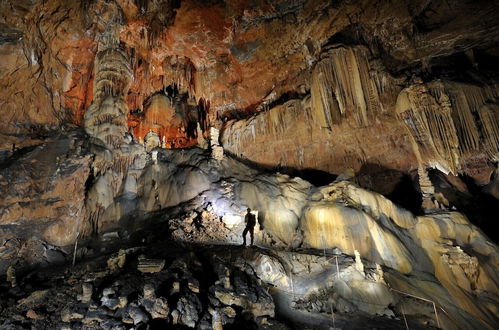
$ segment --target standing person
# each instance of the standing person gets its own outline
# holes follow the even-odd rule
[[[245,228],[242,235],[243,237],[243,246],[246,246],[246,236],[248,232],[250,233],[251,243],[250,247],[251,246],[253,246],[254,238],[254,228],[256,224],[256,218],[254,214],[252,213],[250,208],[248,208],[247,211],[245,218],[246,227]]]

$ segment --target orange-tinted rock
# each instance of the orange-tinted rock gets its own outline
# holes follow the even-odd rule
[[[163,94],[156,94],[148,100],[148,103],[140,119],[131,123],[137,125],[132,128],[133,135],[139,140],[143,140],[149,132],[154,132],[158,134],[160,140],[165,148],[178,148],[191,146],[197,144],[197,139],[193,136],[189,136],[187,129],[189,124],[190,119],[184,114],[178,114],[171,100]],[[132,119],[137,118],[137,116],[133,116]]]
[[[22,4],[13,11],[6,2],[1,5],[0,11],[8,23],[21,31],[22,37],[18,40],[7,45],[0,43],[0,63],[8,64],[9,70],[0,69],[0,88],[2,92],[0,98],[4,113],[8,113],[8,119],[0,125],[0,130],[4,132],[18,132],[28,130],[32,127],[44,126],[48,129],[52,129],[61,124],[80,124],[83,111],[89,103],[88,99],[92,93],[88,86],[91,77],[95,48],[94,36],[83,27],[79,3],[51,0],[46,2],[33,2],[25,11],[21,10]],[[2,13],[9,13],[6,17]]]
[[[174,86],[194,100],[210,104],[210,112],[201,124],[221,127],[221,119],[242,118],[285,101],[288,95],[309,93],[313,86],[311,77],[328,52],[340,45],[364,45],[369,55],[370,70],[380,71],[378,78],[383,83],[390,74],[398,77],[394,88],[402,89],[411,86],[411,76],[439,75],[439,71],[431,72],[432,62],[439,58],[454,70],[460,71],[461,63],[446,60],[449,55],[463,56],[473,62],[472,74],[481,79],[482,69],[478,54],[484,52],[493,56],[497,53],[493,48],[499,39],[494,3],[484,2],[454,1],[451,5],[420,0],[410,2],[391,2],[333,3],[316,0],[259,2],[242,0],[224,2],[182,1],[178,4],[171,1],[87,1],[35,0],[28,1],[5,1],[0,4],[0,104],[5,118],[0,125],[0,132],[10,134],[56,130],[61,126],[78,125],[93,99],[93,63],[99,39],[108,26],[104,23],[114,18],[120,33],[120,43],[131,63],[133,81],[125,98],[130,112],[143,111],[148,99],[168,86]],[[392,169],[417,168],[416,164],[398,155],[399,146],[392,148],[391,142],[385,142],[385,149],[376,146],[362,154],[368,146],[355,146],[351,152],[342,145],[337,148],[317,147],[321,152],[314,169],[337,168],[340,173],[350,158],[366,160],[376,162],[381,149],[388,157],[380,162]],[[380,141],[393,133],[396,137],[395,146],[405,135],[390,123],[381,132],[376,128],[337,128],[338,134],[345,134],[345,140],[351,142],[357,130],[380,135],[372,141]],[[482,183],[487,182],[487,158],[482,155],[468,155],[464,168]],[[128,128],[142,138],[150,128],[143,116],[128,115]],[[379,89],[378,97],[384,105],[393,103],[394,92]],[[293,159],[292,151],[283,152],[284,156],[266,162],[276,164],[287,163],[286,158]],[[163,126],[163,135],[176,140],[180,127],[168,129]],[[484,134],[494,131],[494,124],[484,125]],[[363,91],[369,93],[369,86],[361,83]],[[494,111],[480,111],[491,118]],[[191,145],[189,140],[178,145]],[[329,141],[321,137],[317,141]]]

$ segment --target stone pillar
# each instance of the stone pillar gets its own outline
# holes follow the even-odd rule
[[[420,188],[422,195],[422,208],[426,210],[438,208],[434,203],[434,195],[435,191],[427,172],[426,168],[422,165],[418,167],[418,179]]]
[[[207,149],[208,147],[208,143],[204,137],[203,134],[203,132],[200,126],[199,122],[198,121],[196,129],[197,135],[198,146],[203,149]]]
[[[94,65],[95,78],[94,80],[93,101],[86,113],[84,117],[84,124],[86,132],[92,137],[104,143],[104,145],[110,149],[116,149],[125,142],[125,135],[128,131],[127,117],[128,107],[125,98],[131,83],[133,75],[126,53],[120,48],[119,41],[119,25],[115,24],[103,33],[100,38]]]
[[[210,143],[212,154],[212,158],[213,158],[217,160],[222,160],[224,156],[224,152],[223,147],[220,146],[219,141],[219,130],[214,127],[210,127]]]

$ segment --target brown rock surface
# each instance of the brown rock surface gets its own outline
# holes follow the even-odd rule
[[[284,92],[295,89],[306,81],[300,78],[318,58],[321,48],[331,36],[343,36],[354,30],[377,53],[385,53],[396,60],[399,67],[437,56],[442,56],[474,47],[486,47],[498,40],[496,7],[489,3],[480,5],[461,1],[451,4],[404,1],[395,3],[372,1],[330,4],[319,1],[281,1],[271,4],[247,1],[201,3],[196,1],[183,1],[176,5],[169,1],[150,2],[122,1],[107,3],[98,0],[79,3],[69,3],[53,0],[45,2],[21,2],[17,7],[5,1],[2,5],[1,23],[5,25],[2,36],[9,43],[2,43],[2,64],[10,69],[11,74],[2,78],[3,86],[9,86],[9,113],[17,114],[12,118],[22,122],[20,109],[32,99],[32,95],[42,95],[49,102],[32,104],[37,107],[22,111],[28,119],[41,110],[45,111],[32,119],[33,123],[59,123],[49,111],[77,115],[91,99],[91,65],[96,49],[96,36],[105,29],[105,22],[111,16],[121,15],[121,40],[132,57],[135,80],[131,88],[135,97],[129,100],[130,109],[143,108],[143,102],[153,93],[173,83],[210,102],[212,109],[221,115],[227,111],[253,110],[265,99],[275,100]],[[26,80],[31,80],[35,88],[17,97],[16,90],[25,85]],[[36,90],[45,86],[46,91]]]
[[[64,2],[52,0],[0,4],[0,86],[3,90],[0,100],[7,118],[0,127],[0,133],[12,135],[46,131],[82,123],[83,112],[89,108],[99,86],[93,87],[95,74],[94,61],[103,32],[114,28],[119,35],[120,48],[129,64],[133,79],[120,107],[128,116],[128,129],[139,139],[144,139],[150,130],[156,132],[163,147],[183,147],[195,145],[197,121],[204,135],[208,137],[208,125],[221,126],[217,118],[239,118],[284,102],[288,97],[301,99],[310,92],[311,102],[302,101],[305,114],[289,104],[284,110],[280,105],[272,121],[274,126],[281,126],[281,131],[252,140],[243,137],[240,145],[235,140],[245,133],[233,133],[246,125],[240,122],[223,135],[229,151],[264,165],[317,170],[338,174],[350,166],[358,172],[364,166],[366,186],[388,194],[401,177],[419,166],[404,126],[395,119],[395,101],[402,88],[415,89],[411,76],[437,77],[440,72],[428,73],[443,63],[455,71],[468,71],[471,78],[482,83],[488,72],[476,72],[481,59],[496,54],[492,46],[499,40],[497,8],[490,3],[404,1],[395,3],[375,1],[328,3],[317,1],[279,1],[271,3],[248,1],[213,2],[185,1],[101,1]],[[464,171],[485,185],[491,157],[483,154],[473,132],[469,143],[458,137],[466,156],[443,165],[446,169]],[[487,94],[482,110],[472,109],[473,116],[479,114],[478,131],[497,152],[497,120],[494,94]],[[157,112],[169,107],[160,105],[159,96],[168,86],[184,97],[173,121]],[[378,174],[387,176],[391,182],[384,188],[376,178]],[[452,107],[463,98],[452,91],[449,96]],[[423,160],[426,166],[434,166],[438,154]],[[453,127],[460,132],[472,128],[469,123],[460,128],[457,119]],[[438,153],[453,147],[452,143],[436,147]],[[269,139],[273,141],[270,148],[263,148],[261,144]],[[461,67],[462,58],[471,63],[468,69]],[[372,173],[373,166],[387,169]],[[287,140],[275,139],[275,135],[286,136]]]
[[[90,327],[148,323],[153,315],[164,319],[163,324],[219,328],[246,315],[258,326],[271,326],[274,316],[287,315],[294,325],[301,321],[335,327],[335,314],[356,315],[355,326],[367,320],[394,328],[407,307],[411,326],[494,328],[497,323],[498,247],[468,219],[493,223],[496,208],[497,162],[499,158],[498,11],[492,2],[384,1],[333,2],[294,0],[265,1],[81,0],[0,1],[0,103],[5,119],[0,125],[0,275],[6,272],[13,288],[5,289],[0,281],[0,293],[19,302],[0,326],[39,326],[64,320]],[[25,271],[71,259],[75,262],[89,256],[102,256],[102,265],[112,271],[90,273],[86,279],[68,279],[67,286],[86,283],[82,306],[70,305],[62,315],[31,306],[53,293],[48,289],[39,297],[22,295],[20,288],[35,292]],[[216,244],[241,244],[245,210],[251,207],[258,221],[254,243],[269,250],[264,254],[233,247],[216,248]],[[196,252],[176,251],[183,259],[167,255],[165,238],[219,252],[215,260],[196,260]],[[165,285],[145,285],[142,298],[115,282],[132,265],[135,274],[127,278],[142,285],[143,278]],[[410,204],[411,212],[366,187]],[[308,173],[316,185],[293,175]],[[271,295],[266,289],[265,280],[276,286]],[[290,174],[270,173],[250,164]],[[431,315],[444,311],[441,321]],[[148,259],[135,258],[140,250]],[[252,267],[245,260],[254,257]]]
[[[35,232],[47,241],[56,245],[65,245],[73,242],[77,234],[85,200],[85,183],[89,174],[90,156],[84,154],[78,155],[70,148],[72,137],[60,140],[49,141],[37,146],[8,167],[2,170],[0,177],[0,193],[2,197],[0,201],[0,226],[13,226],[12,230],[4,231],[3,238],[22,237],[28,238]]]

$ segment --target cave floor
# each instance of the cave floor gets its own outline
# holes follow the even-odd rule
[[[331,313],[324,300],[322,309],[314,310],[299,305],[299,301],[308,299],[306,294],[284,290],[260,280],[248,261],[257,253],[274,256],[274,251],[256,247],[244,247],[237,245],[198,244],[172,241],[163,230],[156,229],[139,232],[126,240],[113,237],[104,241],[97,239],[85,242],[88,255],[78,260],[73,267],[71,263],[47,267],[16,276],[17,286],[13,287],[6,281],[0,282],[0,329],[154,329],[195,327],[201,329],[323,329],[340,328],[355,329],[404,328],[404,322],[401,318],[369,315],[359,311],[347,314]],[[331,271],[320,274],[312,278],[297,280],[295,284],[305,292],[313,285],[320,286],[330,276],[336,276],[332,266]],[[296,252],[308,255],[320,255],[322,250]],[[419,324],[408,319],[411,330],[420,328]],[[90,288],[85,296],[85,287]]]

